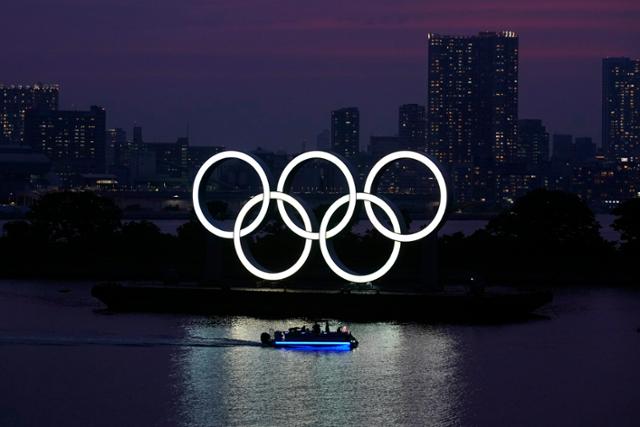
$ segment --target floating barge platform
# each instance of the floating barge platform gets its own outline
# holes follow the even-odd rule
[[[104,303],[110,310],[118,312],[164,312],[218,315],[234,315],[270,318],[332,318],[350,320],[451,321],[486,321],[525,318],[542,306],[552,301],[552,293],[548,290],[523,290],[503,287],[487,288],[481,293],[471,293],[462,287],[445,288],[441,291],[419,292],[384,291],[371,290],[357,291],[263,288],[145,285],[100,284],[93,287],[92,295]]]

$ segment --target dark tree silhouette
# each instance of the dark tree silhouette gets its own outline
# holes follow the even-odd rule
[[[574,194],[541,189],[532,191],[516,201],[512,208],[491,219],[486,227],[467,237],[456,235],[443,238],[440,243],[443,273],[459,280],[462,276],[484,278],[491,282],[504,282],[513,283],[517,281],[535,284],[546,283],[566,284],[570,282],[584,283],[588,280],[603,280],[608,271],[601,267],[610,263],[615,253],[611,244],[603,240],[599,232],[600,226],[591,210]]]
[[[3,234],[5,238],[9,244],[16,244],[22,241],[30,240],[32,236],[32,228],[30,224],[25,221],[20,220],[16,221],[11,221],[4,224],[3,229]]]
[[[620,232],[622,244],[621,248],[624,252],[631,253],[640,253],[640,198],[635,198],[627,201],[615,209],[613,213],[617,216],[612,226],[616,231]]]
[[[120,210],[109,200],[88,192],[61,192],[46,195],[36,202],[26,220],[6,223],[0,241],[0,274],[6,276],[84,278],[105,279],[202,280],[212,268],[219,268],[242,280],[256,280],[242,268],[235,255],[232,242],[212,237],[193,215],[190,221],[180,227],[176,236],[161,233],[157,226],[147,221],[122,223]],[[627,282],[636,275],[636,256],[640,242],[640,202],[637,198],[617,208],[614,228],[621,232],[623,243],[621,253],[600,237],[598,224],[589,208],[574,195],[555,191],[537,190],[516,201],[512,208],[496,217],[484,228],[469,236],[458,234],[439,239],[439,267],[446,281],[458,283],[471,277],[485,278],[487,283],[568,284]],[[284,227],[274,205],[261,229],[245,238],[257,260],[267,268],[280,269],[290,266],[305,242]],[[384,263],[392,243],[375,232],[355,234],[346,229],[333,240],[337,254],[344,264],[358,272],[364,272]],[[310,277],[322,287],[338,281],[326,266],[315,244],[300,277]],[[414,244],[402,248],[402,258],[388,280],[393,283],[395,272],[418,275],[425,260],[421,246]],[[219,219],[224,218],[227,210],[226,203],[217,203],[208,206],[212,215]],[[345,210],[345,205],[334,215],[330,228],[339,221]],[[315,214],[321,213],[327,206],[319,206]],[[351,226],[357,221],[358,215],[353,216]]]
[[[179,266],[182,276],[194,279],[199,279],[205,270],[205,263],[207,259],[207,239],[212,238],[210,234],[200,223],[196,218],[193,211],[190,220],[180,226],[177,230],[176,249],[177,249],[176,258],[179,262]]]
[[[575,194],[539,189],[531,192],[516,201],[512,208],[489,221],[486,229],[489,234],[496,237],[511,239],[517,239],[524,244],[535,245],[546,245],[567,244],[585,246],[602,245],[602,239],[599,232],[600,226],[591,210]]]
[[[35,202],[27,217],[37,235],[50,242],[64,242],[100,240],[106,236],[110,236],[121,229],[121,211],[111,200],[97,195],[91,192],[66,192],[47,193]]]
[[[121,212],[112,201],[90,192],[57,192],[44,195],[35,202],[25,221],[8,224],[5,228],[5,236],[0,243],[0,255],[7,264],[5,270],[14,275],[54,277],[85,277],[112,270],[118,256],[116,244],[117,236],[121,228]]]
[[[119,260],[115,263],[114,267],[130,276],[149,278],[166,277],[169,273],[173,276],[175,257],[177,251],[176,238],[168,234],[164,234],[154,223],[144,220],[123,223],[117,246],[117,256]]]
[[[217,220],[223,220],[228,219],[229,215],[228,209],[228,205],[226,202],[217,200],[206,202],[206,206],[211,217]]]

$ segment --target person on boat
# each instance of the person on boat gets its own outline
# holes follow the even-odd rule
[[[316,322],[313,326],[312,329],[313,333],[317,335],[320,335],[321,331],[321,329],[320,325]]]

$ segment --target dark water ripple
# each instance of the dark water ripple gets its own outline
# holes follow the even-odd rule
[[[381,425],[478,426],[603,425],[636,426],[640,404],[640,291],[617,289],[575,289],[557,292],[554,303],[539,312],[546,319],[496,325],[436,325],[405,323],[363,323],[350,325],[361,346],[352,352],[284,351],[258,347],[260,332],[296,325],[302,320],[272,321],[251,318],[109,313],[90,294],[90,284],[45,282],[0,282],[0,426],[289,426]]]

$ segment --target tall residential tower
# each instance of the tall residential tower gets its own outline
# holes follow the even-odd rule
[[[623,57],[619,58],[604,58],[603,64],[602,121],[602,146],[605,153],[615,159],[630,157],[640,157],[640,60],[633,60],[629,58]]]
[[[426,139],[428,152],[449,169],[454,185],[455,197],[460,202],[493,203],[501,192],[496,177],[500,168],[518,160],[518,36],[512,31],[497,32],[482,32],[475,36],[457,36],[428,34],[428,79]]]
[[[518,99],[518,37],[513,31],[482,32],[475,36],[445,36],[434,34],[428,35],[428,90],[427,113],[427,140],[429,151],[445,164],[456,165],[486,162],[505,163],[513,161],[517,155]]]
[[[331,149],[338,154],[348,157],[353,157],[359,153],[359,110],[355,106],[332,111],[331,116]]]

